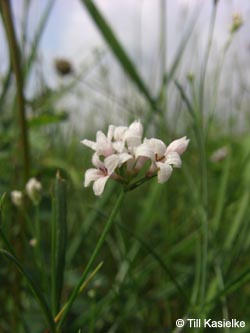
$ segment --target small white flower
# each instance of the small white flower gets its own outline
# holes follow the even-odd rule
[[[173,141],[169,144],[167,148],[166,153],[167,154],[171,152],[176,152],[180,155],[182,155],[184,153],[188,146],[190,140],[189,140],[186,136],[179,139]]]
[[[123,153],[125,154],[113,154],[105,158],[103,162],[99,159],[97,152],[92,156],[92,163],[96,168],[89,169],[85,172],[85,176],[84,187],[88,187],[92,181],[93,183],[93,188],[95,195],[100,196],[103,192],[106,183],[109,178],[115,178],[118,176],[114,173],[116,168],[120,166],[131,158],[130,154]]]
[[[11,192],[11,198],[12,202],[15,206],[20,207],[22,205],[23,201],[23,195],[21,191],[19,191],[15,190]]]
[[[87,140],[80,141],[95,151],[92,158],[92,162],[95,168],[88,169],[85,173],[84,187],[88,187],[93,181],[93,188],[95,195],[99,196],[103,193],[105,185],[108,179],[112,178],[123,183],[127,190],[135,188],[142,182],[151,176],[157,175],[159,184],[167,181],[171,175],[174,168],[180,168],[182,163],[180,156],[187,148],[189,141],[186,137],[181,138],[172,142],[168,147],[164,142],[155,138],[145,139],[142,144],[143,127],[140,121],[135,121],[129,126],[118,126],[110,125],[108,130],[107,137],[103,132],[98,131],[96,137],[96,142]],[[140,180],[136,179],[140,171],[147,166],[148,160],[151,165]]]
[[[186,149],[188,145],[189,141],[186,137],[180,138],[182,139],[175,140],[167,147],[163,141],[154,138],[150,139],[145,139],[142,145],[139,146],[136,150],[136,156],[137,158],[142,156],[147,158],[152,161],[148,174],[153,175],[157,171],[158,183],[164,183],[168,180],[172,173],[173,167],[180,168],[182,163],[180,157],[180,156]]]
[[[113,146],[116,151],[116,152],[120,153],[124,152],[128,152],[132,154],[134,153],[136,147],[137,147],[141,144],[142,140],[143,131],[143,127],[140,121],[134,121],[129,127],[121,126],[116,127],[114,131],[114,139]]]
[[[224,146],[225,147],[222,147],[214,151],[211,156],[210,159],[213,162],[218,162],[223,160],[228,156],[229,152],[229,151],[228,147]]]
[[[39,202],[41,194],[42,186],[40,182],[35,178],[32,178],[27,182],[26,187],[26,192],[29,197],[32,201],[36,203]]]
[[[98,131],[96,135],[96,142],[85,139],[80,142],[85,145],[95,151],[99,156],[103,156],[106,157],[113,154],[114,153],[114,149],[111,141],[113,137],[115,128],[113,125],[110,125],[108,130],[107,137],[102,131]]]
[[[30,238],[29,245],[32,247],[36,247],[37,243],[37,239],[36,238],[32,238],[31,240]]]

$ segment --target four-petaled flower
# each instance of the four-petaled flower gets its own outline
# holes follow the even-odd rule
[[[143,144],[138,147],[135,154],[136,158],[141,157],[145,157],[149,158],[152,162],[150,167],[148,171],[148,175],[152,175],[157,171],[158,183],[164,183],[168,180],[172,173],[173,167],[177,168],[181,168],[182,162],[180,156],[187,148],[189,141],[190,140],[185,137],[179,139],[174,141],[167,147],[164,142],[158,139],[153,138],[151,139],[144,139]]]

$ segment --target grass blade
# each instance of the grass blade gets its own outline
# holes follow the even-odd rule
[[[193,17],[182,38],[178,48],[172,64],[170,67],[169,73],[167,75],[167,82],[170,82],[175,75],[176,72],[182,59],[183,55],[189,40],[191,36],[197,21],[199,17],[199,12],[198,14],[195,12]]]
[[[105,19],[92,0],[80,0],[85,6],[88,12],[102,35],[127,75],[128,75],[137,86],[144,96],[149,103],[152,108],[156,110],[156,101],[151,95],[143,80],[139,74],[135,66],[122,45],[121,44],[110,26]]]
[[[13,255],[9,252],[3,249],[0,249],[0,254],[1,254],[5,257],[11,262],[15,264],[28,283],[28,284],[34,295],[42,311],[45,316],[50,327],[53,331],[54,325],[54,321],[50,310],[42,293],[40,289],[37,285],[33,280],[29,274],[24,268],[19,261],[16,256]]]
[[[66,184],[65,180],[61,179],[58,173],[56,180],[54,192],[53,205],[52,237],[52,251],[51,270],[52,286],[51,290],[52,294],[52,306],[54,315],[59,311],[60,305],[60,301],[62,292],[64,275],[65,265],[66,248],[67,238],[67,222],[66,189]]]
[[[227,189],[229,178],[229,174],[231,163],[231,156],[229,155],[226,160],[225,163],[222,174],[220,184],[218,191],[218,196],[216,202],[215,214],[213,220],[213,227],[215,232],[217,231],[220,223],[220,221],[222,214],[224,208],[227,191]]]
[[[236,238],[241,226],[241,224],[244,220],[244,218],[249,207],[249,191],[247,190],[242,197],[240,201],[238,210],[234,220],[228,233],[225,242],[225,247],[226,249],[230,249],[235,239]]]
[[[25,72],[25,77],[27,77],[31,69],[35,59],[37,55],[37,51],[40,40],[47,23],[49,17],[50,11],[51,13],[52,8],[56,1],[50,0],[52,1],[49,1],[45,9],[41,19],[38,25],[37,31],[36,31],[34,39],[32,43],[31,50],[31,52],[27,60]]]

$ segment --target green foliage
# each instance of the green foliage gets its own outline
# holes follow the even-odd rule
[[[230,34],[222,51],[214,81],[209,69],[218,2],[214,2],[205,54],[201,68],[197,65],[196,71],[186,82],[177,76],[183,69],[183,63],[191,61],[185,56],[199,13],[194,14],[179,44],[171,66],[160,73],[160,84],[156,93],[142,77],[115,33],[93,1],[82,0],[83,6],[107,43],[107,49],[114,55],[132,86],[136,86],[145,98],[147,106],[142,109],[139,97],[128,97],[124,86],[125,113],[115,115],[128,121],[139,115],[146,130],[146,136],[154,133],[166,142],[186,134],[191,140],[189,150],[183,155],[183,167],[175,172],[167,184],[159,185],[155,177],[144,183],[143,175],[149,164],[127,188],[126,197],[118,184],[110,180],[101,198],[95,199],[91,189],[82,186],[84,171],[90,167],[90,154],[78,142],[85,137],[94,137],[96,130],[94,119],[98,115],[98,124],[103,123],[103,131],[111,110],[103,108],[98,112],[94,105],[88,120],[80,129],[72,131],[71,115],[64,102],[69,95],[78,91],[88,100],[88,92],[82,84],[89,71],[99,65],[103,57],[99,55],[90,65],[71,73],[69,79],[62,78],[58,87],[52,89],[42,77],[40,87],[29,100],[24,96],[24,119],[30,146],[30,173],[42,182],[41,202],[35,204],[28,198],[23,181],[23,162],[20,158],[22,149],[20,145],[21,126],[16,117],[20,102],[16,100],[17,85],[14,67],[10,65],[0,80],[0,258],[1,303],[0,332],[85,332],[117,332],[121,333],[174,331],[176,318],[198,318],[209,317],[215,320],[237,318],[246,321],[248,332],[250,325],[249,317],[250,275],[249,261],[250,239],[249,197],[250,151],[249,127],[237,133],[237,123],[230,119],[229,125],[220,119],[224,111],[217,108],[222,67],[234,34]],[[20,33],[23,37],[18,46],[22,52],[21,95],[25,92],[35,66],[42,67],[39,58],[39,44],[55,1],[48,1],[31,39],[26,38],[26,20]],[[16,207],[11,200],[12,190],[22,191],[23,205]],[[114,94],[108,92],[106,98],[120,106]],[[226,148],[223,154],[213,153],[222,147]],[[173,119],[168,113],[175,104]],[[27,14],[31,2],[26,0]],[[99,87],[97,83],[94,90],[97,95]],[[103,80],[109,87],[108,77]],[[239,89],[239,99],[244,95]],[[212,99],[209,94],[212,85]]]

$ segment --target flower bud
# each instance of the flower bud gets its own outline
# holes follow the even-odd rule
[[[64,59],[56,59],[55,62],[55,68],[58,74],[62,76],[65,76],[73,73],[73,69],[71,64],[68,60]]]
[[[21,191],[20,191],[15,190],[11,192],[11,200],[14,205],[18,207],[22,206],[23,200],[23,195]]]
[[[243,25],[243,21],[242,17],[240,13],[234,13],[233,16],[233,20],[230,31],[231,33],[232,34],[239,30],[242,25]]]
[[[42,186],[41,183],[34,178],[32,178],[27,182],[26,187],[26,192],[29,197],[33,203],[38,203],[40,201],[41,195]]]

